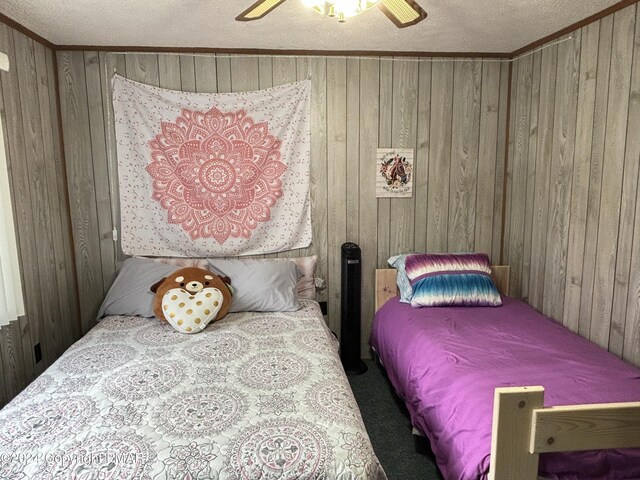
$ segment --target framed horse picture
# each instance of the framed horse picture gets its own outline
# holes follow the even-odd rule
[[[414,149],[397,149],[381,148],[377,150],[376,173],[376,197],[383,198],[407,198],[412,197],[413,192]]]

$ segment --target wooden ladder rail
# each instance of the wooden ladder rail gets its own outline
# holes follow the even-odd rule
[[[640,402],[616,403],[543,407],[544,388],[539,386],[530,387],[495,388],[489,480],[536,480],[538,476],[539,453],[570,451],[627,448],[640,447]]]

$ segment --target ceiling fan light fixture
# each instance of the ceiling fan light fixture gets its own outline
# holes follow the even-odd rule
[[[348,18],[353,17],[376,5],[381,0],[303,0],[303,3],[321,15],[325,15],[331,17],[338,17],[340,23],[344,22]]]
[[[303,4],[323,16],[336,17],[340,23],[344,23],[347,18],[355,16],[376,5],[398,28],[405,28],[416,24],[427,18],[427,13],[421,7],[416,0],[302,0]],[[238,21],[251,21],[261,19],[287,0],[258,0],[235,19]]]

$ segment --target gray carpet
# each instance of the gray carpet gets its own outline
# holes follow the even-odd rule
[[[350,375],[348,378],[359,406],[374,449],[390,480],[443,480],[438,470],[427,439],[416,437],[411,434],[412,429],[408,413],[403,403],[395,394],[382,367],[372,361],[366,361],[369,370],[363,375]]]

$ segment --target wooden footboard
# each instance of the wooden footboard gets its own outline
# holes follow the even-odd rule
[[[543,407],[544,388],[539,386],[522,387],[496,388],[494,396],[493,426],[489,480],[537,480],[539,453],[622,448],[640,447],[640,402],[561,406],[557,407]]]

